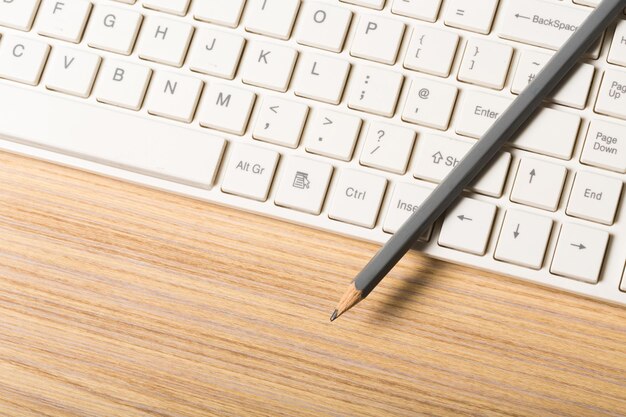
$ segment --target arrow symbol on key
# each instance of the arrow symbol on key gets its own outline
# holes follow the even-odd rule
[[[463,215],[460,215],[456,217],[462,221],[466,221],[465,220],[469,221],[473,221],[474,220],[470,218]]]
[[[580,250],[582,250],[586,249],[586,246],[581,243],[579,244],[573,244],[572,242],[571,246],[577,247]]]
[[[324,121],[323,125],[329,125],[333,124],[333,121],[327,117],[325,117],[325,123]]]
[[[520,224],[518,224],[516,230],[512,233],[514,234],[514,238],[517,239],[517,238],[520,234],[519,230],[520,228]]]
[[[277,105],[275,106],[270,107],[270,110],[275,113],[277,114],[278,112],[278,110],[280,106]]]
[[[521,15],[518,13],[514,16],[519,19],[519,18],[526,19],[530,20],[530,18],[526,16],[522,15]]]
[[[535,169],[534,169],[529,173],[530,177],[529,184],[532,184],[534,178],[536,174]]]

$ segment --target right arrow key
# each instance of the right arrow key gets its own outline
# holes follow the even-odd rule
[[[570,223],[566,223],[562,225],[557,245],[550,269],[551,273],[590,283],[597,283],[599,279],[600,274],[609,238],[609,233],[604,231],[575,224]]]

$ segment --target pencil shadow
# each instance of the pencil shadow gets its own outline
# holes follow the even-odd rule
[[[419,303],[420,296],[437,275],[437,271],[441,269],[443,262],[421,254],[419,266],[412,275],[395,279],[402,281],[399,285],[394,285],[391,295],[386,295],[380,302],[383,308],[377,308],[374,312],[372,318],[377,321],[383,321],[388,322],[398,316],[412,304]],[[419,250],[420,246],[416,246],[413,250]]]

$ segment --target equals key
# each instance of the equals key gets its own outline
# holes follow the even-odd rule
[[[490,32],[498,3],[498,0],[484,0],[480,1],[470,0],[452,0],[447,2],[447,6],[444,15],[444,21],[446,25],[479,33],[486,34]]]

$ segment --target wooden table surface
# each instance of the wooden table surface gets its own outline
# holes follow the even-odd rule
[[[411,252],[369,300],[331,325],[327,316],[350,279],[378,248],[372,245],[0,152],[0,416],[193,416],[216,415],[318,416],[447,415],[574,416],[626,415],[626,309],[435,260]]]

